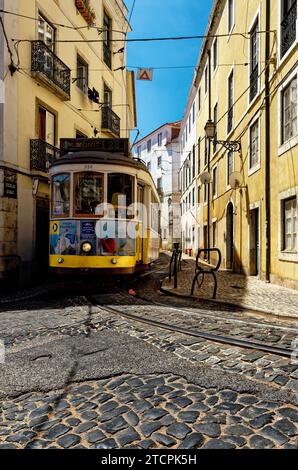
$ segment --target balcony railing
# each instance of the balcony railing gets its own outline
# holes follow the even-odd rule
[[[103,56],[105,64],[111,69],[112,63],[111,65],[112,59],[112,57],[111,50],[108,44],[104,43],[103,44]]]
[[[60,93],[61,96],[66,100],[70,100],[71,75],[71,71],[52,51],[43,41],[32,41],[31,58],[31,70],[36,76]]]
[[[31,139],[30,142],[30,166],[31,170],[47,172],[50,165],[60,158],[60,150],[44,141],[40,139]]]
[[[258,63],[253,70],[250,76],[250,101],[252,101],[254,99],[258,92],[258,77],[259,79]]]
[[[296,32],[297,10],[297,0],[289,10],[281,23],[281,56],[283,57],[295,41],[296,39]]]
[[[102,128],[111,132],[115,135],[115,136],[120,137],[120,119],[117,114],[113,112],[111,108],[105,105],[102,109]]]

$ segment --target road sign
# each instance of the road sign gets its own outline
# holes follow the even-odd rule
[[[139,80],[152,81],[153,75],[153,69],[151,68],[147,68],[149,69],[138,69],[137,79]]]

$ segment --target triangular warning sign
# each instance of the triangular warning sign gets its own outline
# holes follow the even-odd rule
[[[153,71],[152,69],[138,69],[138,77],[137,75],[138,80],[152,81]]]

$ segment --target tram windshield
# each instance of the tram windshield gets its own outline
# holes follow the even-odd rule
[[[52,184],[52,209],[51,207],[53,217],[69,217],[70,201],[70,174],[60,174],[53,177]]]
[[[133,202],[133,197],[134,177],[130,175],[118,173],[113,174],[108,174],[108,203],[114,206],[115,214],[115,218],[127,218],[127,209]]]
[[[97,206],[103,203],[103,174],[88,172],[83,172],[75,175],[75,215],[95,215]]]

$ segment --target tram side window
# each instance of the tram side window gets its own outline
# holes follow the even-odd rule
[[[133,200],[133,195],[134,177],[126,174],[108,174],[108,203],[113,205],[115,209],[116,217],[123,218],[127,216],[126,208],[132,204]]]
[[[69,217],[70,199],[70,174],[60,174],[53,177],[52,184],[52,217]]]
[[[82,173],[75,174],[75,215],[95,215],[97,206],[103,203],[103,175],[98,173],[86,172]]]

